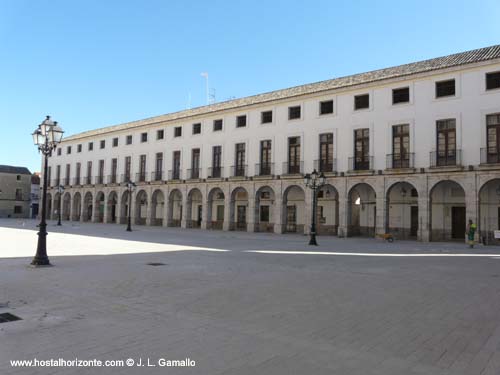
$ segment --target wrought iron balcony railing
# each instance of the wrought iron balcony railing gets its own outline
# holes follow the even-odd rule
[[[221,178],[224,176],[223,171],[223,167],[211,167],[209,168],[208,169],[208,178]]]
[[[301,162],[295,162],[291,163],[289,162],[285,162],[283,163],[282,174],[288,175],[299,174],[303,174],[303,161],[299,161]]]
[[[362,157],[349,157],[348,162],[350,171],[358,171],[373,170],[373,156],[364,156]]]
[[[456,166],[461,166],[461,150],[449,150],[447,151],[434,151],[430,152],[430,167]]]
[[[151,173],[151,181],[161,181],[163,180],[163,176],[164,174],[162,170],[157,170]]]
[[[387,154],[386,157],[386,168],[389,169],[395,169],[414,168],[414,153],[407,153],[403,154]]]
[[[196,168],[194,169],[188,169],[187,172],[188,179],[197,179],[201,178],[201,168]]]
[[[239,165],[235,166],[231,166],[231,177],[246,177],[247,175],[247,165]]]
[[[337,170],[337,164],[336,159],[326,160],[319,159],[314,161],[314,170],[315,168],[318,172],[329,173],[336,172]]]
[[[481,153],[480,158],[480,163],[483,164],[495,164],[500,163],[500,147],[490,147],[486,148],[481,148],[480,151]]]
[[[258,176],[269,176],[274,175],[274,163],[259,163],[255,165],[255,175]]]
[[[178,180],[182,179],[182,170],[178,169],[173,169],[175,170],[169,170],[168,177],[169,180]]]

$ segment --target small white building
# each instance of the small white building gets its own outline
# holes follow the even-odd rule
[[[304,186],[303,175],[316,169],[327,175],[327,184],[318,194],[318,213],[319,233],[343,236],[366,235],[389,232],[400,238],[417,238],[424,241],[435,240],[463,239],[467,219],[477,222],[481,236],[491,239],[500,222],[500,45],[433,59],[276,91],[85,132],[66,137],[49,162],[51,186],[65,185],[62,201],[63,219],[124,224],[128,210],[128,194],[125,184],[129,179],[138,185],[133,194],[131,211],[135,224],[173,226],[209,229],[286,232],[309,232],[312,192]],[[49,212],[60,203],[56,191],[51,189]]]

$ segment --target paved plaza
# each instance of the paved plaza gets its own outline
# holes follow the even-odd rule
[[[413,375],[418,374],[485,375],[500,374],[500,247],[477,246],[471,251],[462,243],[426,243],[399,241],[390,244],[377,239],[318,237],[320,247],[310,248],[305,236],[212,231],[153,227],[134,227],[131,233],[125,232],[124,226],[65,222],[61,228],[50,222],[48,241],[49,256],[54,267],[37,269],[28,266],[36,248],[36,221],[0,220],[0,313],[10,312],[23,319],[0,324],[0,374],[239,374],[336,374]],[[35,360],[41,360],[113,360],[118,367],[11,367],[11,360]],[[161,360],[186,360],[196,364],[190,367],[161,367]],[[127,358],[134,361],[134,366],[127,367]],[[156,366],[136,366],[140,362]]]

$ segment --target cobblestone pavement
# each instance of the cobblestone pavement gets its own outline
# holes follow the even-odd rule
[[[263,234],[137,227],[133,233],[124,232],[124,226],[63,223],[63,227],[49,226],[49,255],[55,267],[34,269],[28,266],[36,246],[35,221],[0,220],[0,313],[11,312],[24,320],[0,324],[0,374],[340,374],[408,375],[421,374],[485,375],[500,374],[500,247],[477,247],[470,252],[463,243],[421,243],[400,240],[390,244],[374,239],[343,239],[319,237],[320,246],[311,250],[304,236]],[[158,358],[195,360],[195,367],[171,367],[13,368],[9,361],[35,358],[40,360],[55,359],[143,360],[158,365]],[[152,262],[165,264],[161,266],[146,265]]]

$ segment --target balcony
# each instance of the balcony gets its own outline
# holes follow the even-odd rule
[[[163,176],[164,174],[162,170],[158,170],[151,173],[151,181],[154,182],[159,182],[163,180]]]
[[[386,168],[389,169],[399,169],[414,168],[414,153],[408,153],[404,154],[387,154],[386,157]]]
[[[73,185],[76,186],[81,185],[81,179],[79,175],[77,178],[76,176],[73,180]]]
[[[56,178],[58,179],[54,179],[52,182],[52,185],[50,186],[57,187],[61,184],[61,182],[60,178]]]
[[[270,176],[274,175],[274,163],[261,163],[255,165],[255,175],[258,176]]]
[[[223,173],[223,167],[211,167],[209,168],[208,169],[208,178],[222,178],[224,174]]]
[[[92,185],[92,176],[86,176],[85,179],[84,183],[86,184],[84,185]]]
[[[99,175],[95,177],[95,184],[99,185],[103,185],[104,183],[104,177],[103,175]]]
[[[461,150],[448,150],[447,152],[443,151],[434,151],[430,152],[430,166],[431,168],[451,166],[461,166]]]
[[[122,174],[120,180],[121,183],[125,183],[125,184],[131,181],[131,177],[130,173],[124,173],[126,174]]]
[[[187,178],[190,179],[199,179],[201,175],[201,168],[196,168],[192,169],[188,169],[187,172]]]
[[[141,171],[143,172],[136,173],[136,177],[135,182],[138,183],[145,183],[146,181],[146,171]]]
[[[107,176],[107,180],[108,184],[116,184],[118,183],[118,179],[116,174],[112,174]]]
[[[64,181],[64,186],[70,186],[70,177],[66,177]]]
[[[246,177],[247,175],[247,165],[239,165],[235,166],[231,166],[231,172],[230,176],[233,177]]]
[[[336,159],[328,160],[323,160],[319,159],[314,161],[314,170],[315,168],[318,172],[329,173],[335,173],[337,170],[337,166]]]
[[[481,148],[480,163],[483,164],[496,164],[500,163],[500,149],[497,147],[491,147],[487,148]]]
[[[301,162],[296,162],[292,163],[286,162],[283,163],[282,174],[287,175],[294,175],[303,174],[303,161],[299,161]]]
[[[361,157],[349,157],[348,162],[349,167],[349,171],[368,171],[373,170],[373,156],[365,156]]]
[[[168,175],[168,179],[171,180],[181,180],[182,176],[182,171],[179,169],[175,169],[173,170],[169,170]]]

